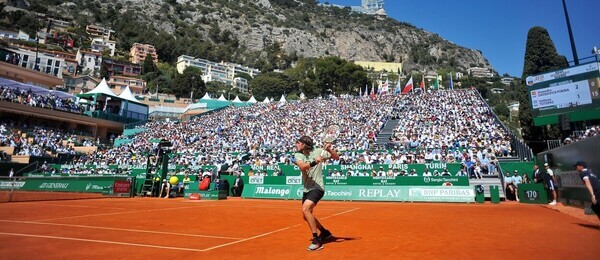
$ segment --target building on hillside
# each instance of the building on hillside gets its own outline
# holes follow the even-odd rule
[[[141,75],[142,70],[141,65],[137,64],[133,64],[125,61],[119,61],[111,59],[104,59],[102,63],[102,68],[107,70],[107,77],[117,76],[121,76],[136,77]]]
[[[249,85],[247,79],[240,77],[235,77],[233,81],[233,88],[239,91],[239,92],[248,94],[249,93],[248,88],[249,90]]]
[[[152,59],[155,64],[158,62],[158,56],[155,48],[153,45],[137,43],[134,43],[131,48],[130,51],[130,61],[135,64],[142,64],[148,55],[151,55]]]
[[[53,31],[52,33],[46,34],[44,42],[46,43],[44,44],[50,44],[59,46],[63,48],[64,49],[72,49],[74,46],[74,39],[69,35],[64,33],[60,33],[57,31]]]
[[[42,52],[37,52],[22,48],[2,48],[1,52],[3,57],[1,57],[3,62],[7,62],[21,67],[34,70],[57,77],[58,78],[62,79],[63,64],[64,65],[66,61],[62,58]]]
[[[102,57],[101,53],[94,52],[82,50],[78,50],[76,56],[76,60],[79,65],[79,70],[77,74],[90,75],[94,77],[99,77],[102,61]]]
[[[7,40],[22,40],[29,41],[30,39],[29,35],[21,30],[17,31],[0,30],[0,38]]]
[[[110,40],[112,36],[115,32],[114,30],[108,29],[100,26],[94,25],[87,25],[86,27],[86,31],[90,37],[91,39],[96,38],[102,38],[108,40]]]
[[[109,40],[102,38],[94,38],[91,43],[91,49],[92,51],[101,53],[105,51],[106,50],[110,50],[109,56],[110,54],[111,58],[113,56],[116,48],[116,42],[111,40]]]
[[[55,17],[57,16],[52,17],[47,15],[46,14],[47,24],[50,29],[55,29],[55,30],[63,32],[67,30],[67,28],[72,27],[72,19],[68,19],[63,17]]]
[[[203,79],[205,82],[216,81],[222,82],[232,86],[234,85],[235,74],[244,73],[254,77],[261,73],[258,69],[251,68],[238,64],[223,62],[218,63],[203,59],[191,57],[192,56],[183,55],[178,57],[177,62],[177,69],[180,74],[188,67],[192,67],[200,69],[203,74]]]
[[[494,75],[490,68],[486,68],[472,67],[467,70],[469,75],[473,76],[471,77],[484,78],[490,78],[494,77]]]
[[[505,77],[501,78],[501,83],[503,83],[505,85],[510,85],[515,79],[511,77]]]
[[[494,94],[502,94],[505,90],[506,89],[500,88],[491,88],[490,92],[491,91]]]
[[[465,75],[461,72],[456,72],[454,75],[454,80],[459,80]]]
[[[354,63],[362,67],[366,70],[373,69],[373,71],[378,72],[390,72],[397,73],[402,71],[402,63],[379,62],[364,61],[354,61]]]
[[[146,83],[144,80],[132,77],[122,76],[111,76],[107,83],[112,91],[116,94],[121,94],[129,85],[132,94],[142,96],[145,89]]]
[[[101,81],[100,79],[92,77],[88,75],[68,76],[68,74],[65,78],[65,86],[68,90],[69,93],[77,94],[81,92],[87,92],[95,88]]]
[[[370,15],[387,16],[387,14],[384,8],[384,0],[362,0],[361,2],[361,6],[349,6],[351,10],[356,13],[366,14]],[[341,9],[348,7],[348,6],[331,4],[327,3],[324,3],[318,4],[322,6],[332,7],[343,8]]]

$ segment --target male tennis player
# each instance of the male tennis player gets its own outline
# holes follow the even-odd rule
[[[315,251],[323,248],[322,242],[332,237],[332,234],[326,229],[322,225],[313,215],[313,209],[324,195],[324,186],[322,173],[323,167],[321,162],[329,158],[339,160],[339,156],[335,151],[331,149],[331,143],[326,143],[324,149],[315,149],[313,141],[309,136],[302,136],[296,143],[298,153],[295,154],[295,162],[301,170],[302,174],[304,189],[302,204],[303,219],[307,222],[312,233],[312,242],[306,250]],[[321,232],[317,235],[318,230]]]

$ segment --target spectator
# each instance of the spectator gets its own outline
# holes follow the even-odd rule
[[[243,189],[244,183],[239,174],[236,174],[236,178],[234,182],[232,189],[231,187],[232,196],[237,197],[241,196]]]
[[[556,185],[556,180],[552,170],[547,162],[546,164],[545,162],[544,166],[546,170],[546,181],[548,189],[552,194],[552,201],[548,204],[551,205],[556,205],[557,196],[555,183]]]
[[[518,190],[519,185],[522,183],[522,178],[519,174],[517,170],[514,171],[513,181],[515,196],[516,200],[519,201]]]
[[[505,188],[506,194],[506,199],[509,200],[514,200],[516,199],[515,192],[515,187],[513,183],[513,179],[510,174],[509,172],[506,172],[504,179]]]

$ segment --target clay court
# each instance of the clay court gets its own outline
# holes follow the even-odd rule
[[[100,258],[123,259],[300,259],[312,257],[324,259],[445,258],[507,258],[596,259],[600,252],[600,231],[590,217],[577,217],[546,206],[508,203],[494,204],[452,204],[433,203],[320,202],[314,213],[337,238],[325,244],[323,251],[307,252],[310,235],[307,225],[302,221],[299,201],[262,200],[233,198],[216,201],[193,201],[181,199],[135,198],[103,198],[98,199],[0,203],[0,253],[3,259],[65,259]]]

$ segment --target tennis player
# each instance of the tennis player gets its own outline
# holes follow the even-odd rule
[[[312,242],[306,250],[313,251],[319,250],[323,248],[322,242],[332,237],[331,232],[324,228],[320,222],[314,217],[313,212],[314,208],[324,195],[324,185],[322,173],[323,167],[321,162],[327,159],[332,158],[339,161],[339,157],[335,150],[331,150],[331,143],[326,143],[323,149],[315,149],[313,141],[309,136],[302,136],[296,143],[298,153],[295,154],[295,162],[301,170],[304,188],[302,203],[303,218],[307,222],[312,233]],[[319,235],[316,234],[320,231]]]

